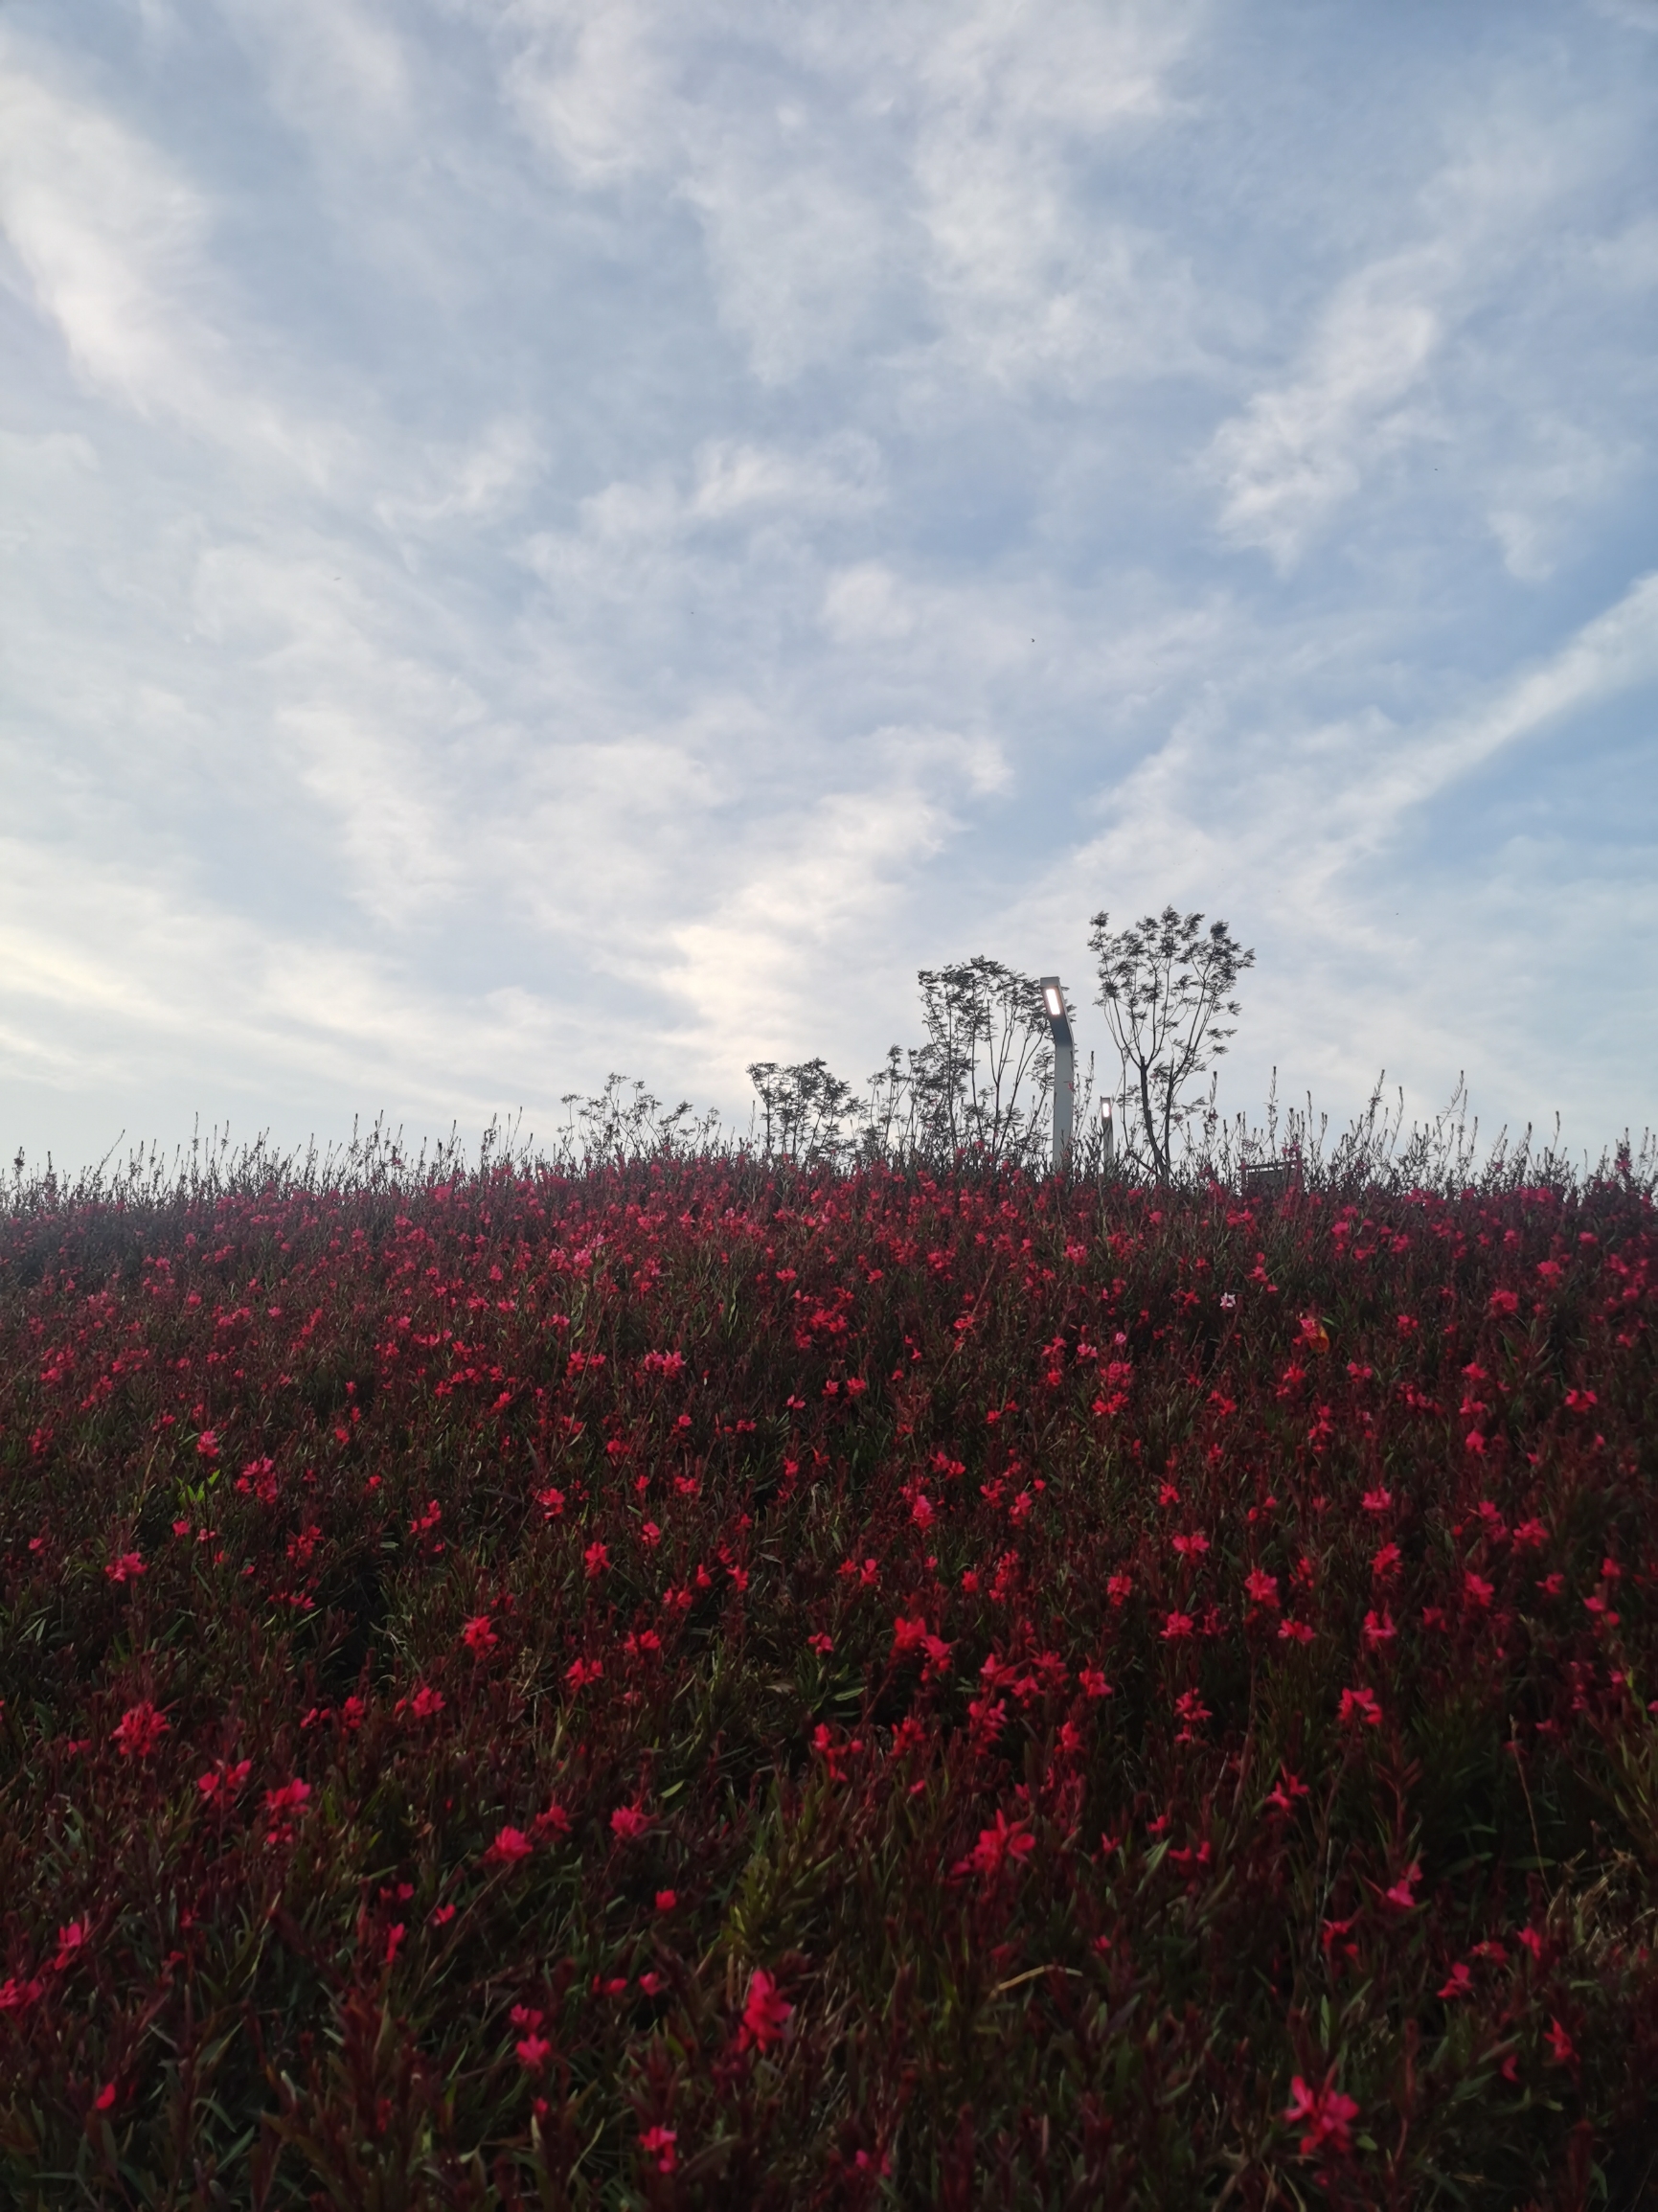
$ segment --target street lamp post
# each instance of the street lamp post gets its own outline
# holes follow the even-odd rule
[[[1060,980],[1056,976],[1045,976],[1039,980],[1055,1050],[1053,1114],[1053,1165],[1056,1172],[1063,1172],[1069,1165],[1072,1148],[1075,1095],[1075,1048]]]

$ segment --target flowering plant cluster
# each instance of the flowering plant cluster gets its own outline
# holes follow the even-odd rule
[[[0,2192],[16,2203],[337,2205],[1427,2204],[1633,2201],[1658,2132],[1658,1622],[1652,1334],[1658,1246],[1649,1196],[1625,1180],[1461,1192],[1170,1190],[667,1158],[574,1173],[509,1166],[351,1190],[287,1182],[15,1207],[0,1222]]]

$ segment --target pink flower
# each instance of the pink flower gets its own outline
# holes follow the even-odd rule
[[[1191,1637],[1193,1624],[1192,1616],[1174,1609],[1168,1614],[1161,1634],[1162,1640],[1177,1640]]]
[[[673,2172],[676,2164],[676,2131],[660,2126],[653,2126],[642,2133],[640,2140],[641,2149],[655,2161],[658,2171],[665,2175]]]
[[[485,1614],[466,1619],[462,1631],[462,1639],[474,1655],[481,1658],[487,1652],[497,1644],[499,1640],[492,1629],[490,1616]]]
[[[515,2045],[516,2054],[520,2063],[527,2070],[535,2071],[540,2069],[551,2055],[553,2046],[549,2040],[537,2033],[533,2032],[518,2041]]]
[[[1279,1587],[1277,1576],[1256,1568],[1245,1579],[1245,1589],[1253,1604],[1271,1609],[1279,1606]]]
[[[1390,1611],[1385,1611],[1379,1618],[1373,1609],[1366,1614],[1363,1630],[1363,1639],[1367,1649],[1374,1651],[1397,1637],[1397,1630]]]
[[[618,1808],[612,1813],[610,1824],[613,1833],[621,1841],[635,1840],[646,1833],[650,1825],[649,1817],[636,1806],[624,1805]]]
[[[1298,2075],[1291,2082],[1291,2102],[1283,2113],[1284,2120],[1308,2124],[1300,2145],[1303,2157],[1328,2149],[1341,2154],[1351,2150],[1351,2123],[1358,2116],[1358,2103],[1333,2089],[1328,2083],[1316,2090],[1312,2088]]]
[[[660,1912],[671,1912],[677,1904],[677,1893],[670,1887],[655,1892],[655,1907]]]
[[[511,1865],[530,1856],[534,1848],[531,1841],[519,1828],[506,1824],[498,1832],[493,1841],[484,1855],[487,1863]]]
[[[1458,1962],[1452,1966],[1449,1978],[1437,1992],[1441,1998],[1448,2001],[1472,1994],[1472,1974],[1468,1964]]]
[[[1113,1695],[1112,1689],[1102,1669],[1085,1667],[1079,1671],[1079,1681],[1085,1695],[1092,1699],[1099,1699]]]
[[[95,2100],[95,2109],[102,2112],[110,2109],[115,2104],[117,2097],[117,2086],[112,2082],[104,2085],[100,2090]]]
[[[108,1579],[115,1583],[120,1584],[135,1579],[147,1571],[141,1554],[135,1550],[119,1556],[103,1569]]]
[[[1364,1494],[1362,1501],[1363,1510],[1374,1514],[1385,1514],[1391,1510],[1393,1503],[1392,1493],[1385,1488],[1376,1488]]]
[[[1282,1623],[1278,1632],[1279,1640],[1294,1641],[1306,1645],[1313,1642],[1315,1632],[1310,1624],[1293,1619]]]
[[[422,1684],[414,1693],[409,1701],[410,1709],[418,1720],[431,1718],[444,1709],[445,1699],[442,1692],[431,1686]]]
[[[781,2038],[794,2008],[782,1999],[773,1977],[762,1969],[756,1969],[750,1980],[738,2041],[738,2049],[747,2049],[752,2045],[762,2050]]]
[[[216,1431],[210,1428],[202,1431],[197,1438],[196,1448],[199,1454],[205,1457],[216,1455],[219,1448],[219,1439]]]
[[[126,1711],[113,1732],[113,1739],[123,1756],[144,1758],[153,1751],[170,1726],[168,1722],[151,1702],[144,1699]]]
[[[584,1554],[585,1569],[588,1579],[597,1579],[611,1564],[607,1546],[602,1542],[597,1541],[586,1548]]]
[[[1556,2017],[1552,2017],[1550,2026],[1545,2038],[1550,2045],[1553,2058],[1556,2063],[1565,2064],[1572,2064],[1576,2057],[1575,2047],[1569,2035]]]
[[[602,1676],[602,1664],[597,1660],[579,1657],[566,1671],[565,1678],[575,1690],[579,1690],[589,1683]]]
[[[1493,1585],[1475,1573],[1469,1571],[1465,1574],[1465,1592],[1470,1604],[1481,1608],[1488,1607],[1494,1592]]]

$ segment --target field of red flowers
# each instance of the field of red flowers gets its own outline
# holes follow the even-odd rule
[[[1652,1203],[1626,1180],[1467,1194],[1174,1191],[669,1159],[570,1174],[508,1167],[395,1186],[245,1188],[15,1204],[0,1224],[0,2191],[18,2206],[1621,2205],[1658,2185],[1658,1640]]]

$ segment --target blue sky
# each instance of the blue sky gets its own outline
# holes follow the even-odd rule
[[[532,1129],[615,1068],[744,1120],[748,1060],[822,1055],[854,1080],[917,1033],[915,969],[980,951],[1068,980],[1097,1049],[1086,924],[1170,902],[1224,916],[1258,954],[1221,1099],[1254,1106],[1270,1076],[1344,1114],[1383,1066],[1424,1112],[1465,1072],[1483,1127],[1554,1119],[1581,1146],[1655,1119],[1658,868],[1658,6],[1647,0],[1357,5],[930,0],[804,8],[749,0],[9,0],[0,35],[0,1144],[72,1161],[216,1121],[293,1139],[383,1110],[414,1132],[521,1107]]]

